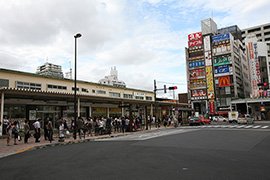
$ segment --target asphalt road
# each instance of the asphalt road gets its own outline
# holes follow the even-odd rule
[[[51,147],[37,150],[29,151],[0,159],[0,179],[47,179],[89,179],[108,180],[145,179],[150,180],[163,179],[167,180],[176,179],[224,180],[223,179],[235,180],[247,180],[251,179],[258,180],[270,180],[270,130],[260,129],[247,129],[203,128],[199,129],[195,127],[190,129],[176,128],[178,129],[166,129],[157,131],[131,135],[85,143],[62,146]]]

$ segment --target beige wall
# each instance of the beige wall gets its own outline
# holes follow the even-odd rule
[[[28,73],[19,72],[0,69],[0,79],[5,79],[9,80],[9,87],[12,88],[16,88],[16,81],[19,81],[33,83],[37,83],[41,84],[41,87],[43,91],[53,91],[60,92],[73,93],[72,88],[73,86],[74,88],[74,82],[73,80],[61,79],[51,78]],[[91,83],[79,81],[77,81],[77,88],[79,88],[79,90],[78,94],[92,95],[109,97],[109,92],[121,93],[120,94],[120,98],[123,98],[123,94],[129,94],[133,95],[133,98],[135,98],[134,93],[143,93],[144,95],[144,100],[146,100],[146,96],[152,97],[152,101],[154,101],[154,93],[152,92],[138,90],[125,88],[119,88],[110,86],[102,85]],[[65,86],[67,87],[67,90],[48,89],[47,86],[48,84],[52,85]],[[98,94],[97,91],[99,90],[106,91],[106,94]],[[82,88],[86,89],[88,90],[87,94],[86,92],[82,92]],[[95,90],[95,93],[92,92],[92,90]]]

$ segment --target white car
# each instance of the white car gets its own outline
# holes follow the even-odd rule
[[[213,121],[218,122],[227,122],[228,121],[227,118],[225,118],[221,116],[214,116],[213,119]]]
[[[249,124],[247,123],[254,124],[254,120],[255,122],[254,117],[251,116],[247,114],[245,115],[243,115],[238,118],[238,121],[237,119],[238,124],[242,123]]]

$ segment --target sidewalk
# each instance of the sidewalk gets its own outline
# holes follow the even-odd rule
[[[40,141],[39,143],[35,143],[35,141],[34,137],[29,138],[28,143],[29,144],[25,144],[23,138],[21,142],[17,141],[18,145],[14,145],[14,139],[12,138],[10,142],[11,146],[7,146],[7,140],[5,139],[0,139],[0,158],[2,158],[11,155],[24,152],[30,150],[38,149],[47,147],[51,147],[61,145],[73,144],[82,142],[93,141],[96,139],[103,138],[108,138],[126,135],[136,133],[140,133],[150,131],[154,131],[158,129],[164,129],[163,125],[162,127],[158,128],[152,127],[147,130],[137,130],[136,132],[132,132],[118,133],[113,133],[110,135],[104,135],[94,136],[94,134],[91,138],[90,134],[88,137],[87,134],[84,140],[84,138],[80,139],[77,133],[77,138],[75,141],[72,134],[70,134],[68,138],[66,138],[64,142],[58,142],[58,139],[57,134],[54,134],[54,142],[53,140],[51,144],[48,140],[45,140],[43,135],[41,136]],[[169,126],[171,127],[167,127],[167,128],[171,128],[174,126]]]

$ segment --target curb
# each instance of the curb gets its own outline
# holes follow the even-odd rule
[[[131,132],[126,132],[125,134],[109,135],[104,136],[100,136],[90,139],[72,140],[71,140],[64,142],[58,142],[46,144],[33,146],[13,153],[8,154],[1,156],[0,157],[1,158],[2,158],[16,154],[22,153],[27,151],[31,151],[33,150],[46,148],[51,147],[59,146],[63,146],[71,144],[75,144],[94,141],[97,139],[102,139],[113,138],[117,137],[126,136],[131,134],[148,133],[148,132],[160,130],[160,128],[158,129],[153,129],[145,131]],[[166,128],[169,129],[169,128],[170,127]]]

